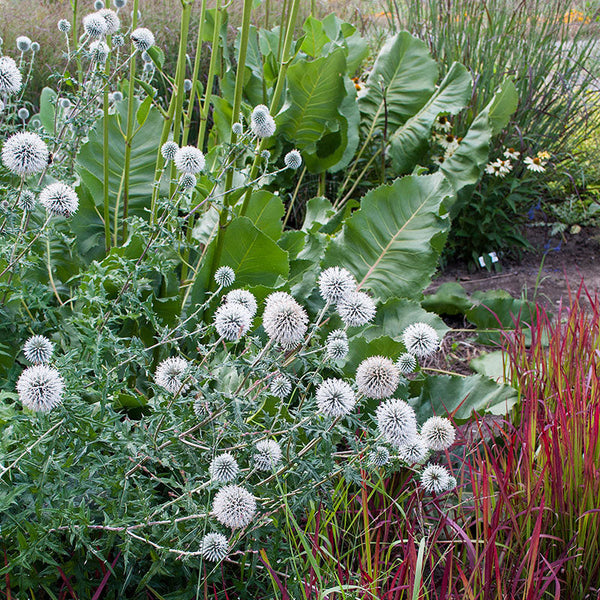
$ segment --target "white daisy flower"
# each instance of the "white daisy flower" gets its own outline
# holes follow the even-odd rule
[[[243,528],[251,523],[256,513],[256,500],[249,491],[239,486],[232,484],[223,487],[217,493],[213,501],[212,512],[218,521],[222,524],[233,529]]]
[[[511,147],[509,147],[503,153],[506,159],[513,160],[517,160],[520,156],[520,152]]]
[[[524,164],[526,165],[527,169],[533,172],[544,172],[545,170],[544,162],[540,158],[536,156],[537,157],[526,157],[524,160]]]

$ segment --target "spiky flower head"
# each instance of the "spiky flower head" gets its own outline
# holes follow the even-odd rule
[[[227,539],[223,534],[217,533],[207,533],[202,539],[200,545],[200,551],[203,558],[208,561],[213,562],[220,562],[226,557],[229,552],[229,544]]]
[[[16,386],[19,398],[25,408],[37,412],[49,412],[61,403],[64,390],[64,382],[62,377],[56,369],[45,365],[35,365],[25,369],[19,378]]]
[[[369,463],[376,467],[380,467],[384,466],[390,462],[390,453],[388,449],[384,446],[377,446],[369,455]]]
[[[271,157],[271,153],[269,150],[265,149],[263,149],[260,154],[262,159],[266,162],[268,162],[269,161]]]
[[[455,429],[450,420],[444,417],[434,416],[426,420],[421,429],[421,435],[428,448],[435,451],[442,451],[447,449],[454,443],[456,434]]]
[[[336,361],[341,360],[347,356],[349,349],[349,345],[347,340],[336,338],[327,341],[326,346],[327,356],[332,360]]]
[[[331,341],[337,340],[348,341],[347,333],[343,330],[341,329],[337,329],[332,331],[331,331],[328,336],[327,340],[328,344]]]
[[[30,38],[26,36],[18,36],[16,39],[16,45],[19,51],[24,52],[26,52],[30,50],[32,42]]]
[[[421,474],[421,486],[428,492],[432,492],[438,494],[447,490],[450,483],[450,478],[451,476],[448,470],[443,466],[435,464],[430,464],[425,468]]]
[[[273,440],[262,440],[255,445],[255,452],[253,456],[254,460],[255,468],[260,471],[272,471],[280,463],[282,456],[282,452],[278,443]]]
[[[18,200],[17,205],[23,210],[28,212],[32,211],[35,207],[37,199],[34,193],[28,190],[22,190]]]
[[[233,289],[225,295],[224,300],[227,303],[239,304],[248,310],[252,319],[256,315],[257,309],[257,304],[255,296],[247,290],[241,289]]]
[[[22,75],[15,62],[11,57],[3,56],[0,59],[0,93],[14,94],[18,93],[22,85]]]
[[[263,326],[269,338],[274,342],[287,349],[291,348],[299,344],[303,339],[308,327],[308,317],[305,310],[300,306],[292,296],[284,292],[274,292],[267,297],[263,317]]]
[[[96,12],[85,16],[83,19],[83,25],[84,31],[89,37],[98,39],[106,35],[108,28],[106,21],[103,16]]]
[[[209,473],[212,481],[223,483],[229,482],[235,479],[239,472],[239,467],[234,457],[231,453],[226,452],[215,457],[211,462],[209,468]]]
[[[183,376],[188,366],[188,361],[179,357],[171,357],[162,361],[157,367],[154,377],[155,383],[169,392],[175,394],[179,392],[183,395],[189,386],[189,384],[184,384],[184,380]]]
[[[191,146],[184,146],[176,151],[174,159],[175,165],[178,170],[183,173],[198,173],[204,170],[206,164],[204,155],[198,148]]]
[[[222,266],[217,269],[215,276],[215,280],[218,285],[222,287],[230,287],[235,281],[235,271],[229,266]]]
[[[19,132],[8,138],[4,144],[2,151],[2,160],[4,165],[12,172],[21,176],[26,176],[43,171],[47,165],[49,153],[47,146],[40,136],[31,132]]]
[[[69,33],[71,29],[71,24],[68,20],[64,19],[60,19],[57,24],[57,27],[60,32],[65,33]]]
[[[447,490],[449,491],[455,489],[457,486],[457,481],[455,477],[453,476],[449,476],[448,481],[448,483],[446,489]]]
[[[161,147],[161,153],[165,161],[168,162],[174,159],[179,148],[176,142],[172,141],[166,141]]]
[[[364,325],[369,322],[375,317],[376,311],[375,303],[369,295],[363,292],[355,291],[348,294],[341,299],[337,306],[338,313],[346,325],[354,327]]]
[[[124,46],[125,44],[125,38],[122,34],[118,33],[112,36],[112,44],[113,48],[119,48]]]
[[[397,360],[396,363],[400,371],[404,375],[409,374],[415,371],[417,364],[416,357],[412,354],[407,352],[402,354]]]
[[[45,187],[40,193],[39,199],[41,203],[51,215],[69,217],[77,211],[79,203],[77,193],[69,186],[60,182],[55,182]]]
[[[302,164],[302,159],[301,155],[299,151],[294,149],[287,153],[284,158],[284,162],[287,168],[293,170],[297,170]]]
[[[281,399],[286,399],[290,394],[292,390],[292,384],[290,380],[283,375],[279,374],[272,379],[270,387],[270,393],[275,396]]]
[[[319,277],[318,282],[320,294],[325,301],[333,303],[337,303],[350,294],[355,292],[357,284],[353,275],[347,269],[335,266],[326,269],[322,271]]]
[[[32,42],[31,47],[31,51],[34,53],[40,52],[39,51],[41,47],[39,43],[37,42]]]
[[[232,125],[232,132],[236,135],[242,135],[243,131],[243,127],[241,123],[237,122]]]
[[[236,303],[224,303],[216,310],[214,319],[215,327],[219,335],[226,340],[231,341],[238,341],[241,337],[247,333],[252,323],[252,318],[248,310],[241,305]]]
[[[179,180],[179,186],[183,191],[187,191],[194,188],[196,186],[197,180],[195,175],[191,173],[183,173]]]
[[[21,107],[17,112],[17,114],[18,118],[24,121],[29,118],[30,113],[28,109],[24,107]]]
[[[419,358],[424,358],[429,356],[438,350],[440,343],[438,335],[434,328],[425,323],[419,322],[410,325],[402,332],[402,340],[406,348],[407,352],[414,355]]]
[[[381,403],[376,411],[376,418],[379,430],[387,442],[396,447],[408,444],[413,441],[417,434],[417,424],[415,412],[405,401],[393,398]]]
[[[212,511],[217,520],[224,525],[233,529],[243,528],[251,523],[256,513],[256,503],[255,499],[249,491],[237,485],[232,484],[223,487],[217,493],[213,502]]]
[[[110,9],[103,8],[97,12],[104,18],[107,26],[107,35],[112,35],[118,32],[121,27],[121,23],[119,18],[116,12]]]
[[[49,362],[54,349],[54,345],[47,337],[40,335],[34,335],[28,339],[24,345],[23,350],[25,356],[28,361],[33,364],[43,364]]]
[[[411,465],[424,463],[430,453],[421,435],[417,435],[407,443],[398,447],[398,455],[401,460]]]
[[[317,405],[320,412],[331,417],[341,417],[351,412],[355,405],[356,400],[354,392],[348,383],[340,379],[331,378],[323,381],[317,389],[316,394]]]
[[[357,369],[356,376],[356,381],[357,387],[360,393],[369,398],[378,399],[388,398],[393,394],[399,384],[400,374],[398,367],[389,359],[381,356],[372,356],[362,361]]]
[[[149,29],[141,27],[134,30],[131,34],[131,39],[134,46],[138,51],[143,52],[149,50],[155,43],[155,38],[153,33]]]
[[[270,137],[275,133],[276,125],[274,120],[266,106],[261,104],[255,107],[251,115],[251,129],[254,135],[255,135],[259,138],[265,138]]]
[[[93,60],[99,63],[105,63],[108,57],[109,51],[109,47],[103,40],[97,40],[89,44],[89,52],[92,59]]]

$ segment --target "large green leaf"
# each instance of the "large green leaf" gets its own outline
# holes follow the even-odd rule
[[[471,95],[472,80],[466,68],[455,61],[438,88],[421,110],[395,131],[390,140],[390,148],[389,153],[392,159],[392,163],[397,173],[409,172],[428,149],[432,127],[437,116],[441,112],[455,114],[467,105]]]
[[[426,43],[414,37],[407,32],[401,32],[392,38],[384,45],[377,58],[363,89],[359,95],[359,107],[369,127],[374,120],[376,129],[382,130],[387,121],[388,130],[394,131],[423,107],[435,89],[435,84],[438,77],[438,68],[436,62],[431,58]]]
[[[419,299],[435,270],[441,247],[438,239],[444,236],[449,224],[446,216],[441,214],[443,202],[452,195],[452,189],[441,173],[424,176],[407,176],[396,180],[390,185],[383,185],[365,195],[361,203],[361,208],[348,219],[342,231],[330,243],[324,259],[324,267],[339,265],[348,269],[356,276],[360,286],[371,290],[376,297],[384,301],[391,297]]]
[[[446,282],[439,287],[435,293],[426,295],[421,304],[425,309],[441,315],[453,315],[464,314],[474,303],[468,296],[465,289],[458,282]]]

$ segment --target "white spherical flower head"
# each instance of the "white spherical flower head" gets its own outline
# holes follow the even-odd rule
[[[114,6],[118,9],[120,9],[126,6],[127,0],[113,0],[113,2]]]
[[[428,492],[432,492],[438,494],[447,490],[449,485],[451,476],[448,470],[443,466],[435,464],[429,464],[423,471],[421,475],[421,486]]]
[[[40,52],[39,51],[41,47],[40,44],[36,42],[32,42],[31,47],[31,51],[34,53]]]
[[[203,153],[198,148],[191,146],[184,146],[176,151],[174,159],[175,165],[178,170],[183,173],[190,173],[194,174],[203,171],[205,167],[205,158]]]
[[[47,186],[41,191],[39,196],[40,202],[51,215],[69,217],[77,211],[79,203],[77,193],[69,186],[60,182],[56,182]]]
[[[191,90],[193,86],[192,82],[190,79],[186,79],[185,78],[183,88],[184,86],[184,91],[187,92],[191,91]]]
[[[401,460],[411,465],[424,463],[429,454],[428,448],[423,440],[422,436],[418,435],[409,442],[398,447],[398,455]]]
[[[184,383],[184,373],[188,366],[188,361],[179,357],[171,357],[162,361],[157,368],[154,377],[155,383],[169,392],[175,394],[179,392],[183,395],[190,385]]]
[[[8,138],[3,147],[2,152],[2,160],[4,165],[12,172],[21,176],[26,176],[41,172],[47,165],[49,153],[47,146],[43,140],[37,134],[30,132],[19,132]]]
[[[229,341],[238,341],[242,336],[246,334],[250,327],[252,322],[252,318],[248,310],[239,304],[233,303],[224,303],[216,310],[214,319],[215,327],[219,336]]]
[[[449,476],[448,481],[448,483],[446,489],[448,491],[455,489],[457,486],[457,481],[455,477],[453,476]]]
[[[400,378],[400,373],[398,368],[391,360],[381,356],[373,356],[362,361],[357,369],[356,376],[356,382],[359,392],[368,398],[381,399],[390,397],[397,388]]]
[[[32,211],[35,207],[37,200],[35,194],[28,190],[23,190],[20,195],[17,204],[20,208],[27,212]]]
[[[24,52],[30,51],[32,42],[30,38],[26,36],[18,36],[16,39],[16,45],[19,51]]]
[[[109,47],[103,40],[97,40],[89,44],[89,52],[92,59],[93,60],[99,63],[105,63],[108,57],[109,51]]]
[[[220,562],[226,557],[229,552],[229,544],[227,539],[224,535],[217,533],[207,533],[202,539],[200,546],[200,551],[203,558],[208,561],[213,562]]]
[[[190,173],[183,173],[179,180],[179,186],[183,191],[187,191],[194,188],[196,186],[197,180],[195,175]]]
[[[338,313],[346,325],[353,327],[365,325],[375,317],[376,311],[375,303],[369,295],[363,292],[357,292],[355,291],[348,294],[341,299],[337,306]]]
[[[404,375],[409,374],[414,372],[416,368],[417,364],[416,357],[412,354],[407,352],[402,354],[397,360],[396,363],[400,371]]]
[[[71,28],[71,24],[68,20],[64,19],[60,19],[57,24],[57,27],[59,31],[63,33],[67,33],[70,32]]]
[[[340,379],[329,378],[322,382],[317,389],[316,394],[317,405],[320,412],[331,417],[341,417],[351,412],[355,405],[356,400],[354,392],[348,383]]]
[[[24,345],[23,350],[25,356],[28,361],[33,364],[43,364],[49,362],[54,350],[54,344],[44,336],[40,335],[34,335],[28,339]]]
[[[173,141],[167,141],[162,145],[161,149],[161,153],[165,161],[168,162],[174,160],[176,154],[180,147]]]
[[[61,98],[59,101],[59,106],[65,110],[71,108],[72,104],[70,100],[67,98]]]
[[[118,33],[112,36],[112,44],[113,48],[119,48],[124,46],[125,44],[125,38],[122,34]]]
[[[83,25],[84,31],[89,37],[98,39],[106,35],[108,28],[106,21],[103,16],[96,12],[88,15],[83,18]]]
[[[369,463],[376,467],[380,467],[384,466],[390,462],[390,452],[386,447],[382,446],[377,446],[369,455]]]
[[[347,270],[337,266],[333,266],[322,271],[319,277],[318,282],[320,294],[325,301],[335,303],[340,301],[349,294],[355,292],[357,284],[353,275]]]
[[[115,91],[113,94],[113,101],[115,102],[119,102],[123,100],[123,96],[122,92],[119,91]]]
[[[29,112],[28,108],[23,107],[18,110],[17,113],[18,118],[24,121],[29,118],[30,113]]]
[[[402,446],[412,442],[417,435],[417,423],[414,410],[403,400],[392,398],[380,404],[376,412],[376,418],[379,430],[387,442],[396,447]]]
[[[288,378],[280,374],[273,378],[270,387],[270,392],[272,395],[281,399],[286,399],[290,394],[292,390],[292,384]]]
[[[104,1],[102,0],[97,0],[94,2],[94,6],[95,10],[99,10],[104,8],[105,6]]]
[[[308,327],[308,317],[305,310],[300,306],[292,296],[284,292],[275,292],[267,297],[263,317],[263,326],[269,338],[274,342],[286,349],[292,348],[298,345],[303,339]]]
[[[287,168],[292,170],[296,170],[300,168],[302,164],[302,158],[300,152],[297,150],[292,150],[286,154],[284,158],[284,162]]]
[[[97,12],[104,18],[107,26],[107,35],[112,35],[118,32],[121,27],[121,23],[119,18],[116,12],[110,9],[103,8]]]
[[[235,271],[231,267],[227,266],[222,266],[217,269],[215,276],[215,280],[218,285],[224,287],[230,287],[235,281]]]
[[[232,132],[236,135],[242,135],[243,133],[243,127],[241,123],[237,122],[232,125]]]
[[[35,365],[25,369],[18,380],[16,388],[20,399],[24,407],[36,412],[49,412],[61,403],[64,390],[64,382],[61,376],[57,370],[51,367],[44,365]]]
[[[268,109],[265,105],[257,105],[254,109],[251,115],[251,129],[254,135],[255,135],[259,138],[265,138],[270,137],[275,134],[276,126],[275,122]]]
[[[22,85],[22,75],[15,62],[13,59],[7,56],[0,57],[0,93],[14,94],[18,93]]]
[[[260,471],[272,471],[280,462],[282,458],[282,452],[278,443],[273,440],[264,440],[257,443],[255,447],[255,452],[253,456],[255,468]]]
[[[431,355],[438,350],[440,343],[438,335],[434,328],[427,324],[420,322],[409,325],[402,334],[402,340],[408,353],[412,354],[419,358],[424,358]]]
[[[347,355],[349,350],[349,344],[347,340],[336,338],[327,341],[326,346],[327,356],[332,360],[336,361],[344,359]]]
[[[226,294],[224,299],[226,303],[239,304],[247,309],[253,319],[256,314],[257,310],[257,302],[255,296],[249,291],[242,289],[234,289]]]
[[[243,528],[251,523],[256,513],[256,502],[251,493],[244,488],[232,484],[221,488],[217,493],[213,501],[212,512],[218,521],[222,524],[233,529]]]
[[[444,417],[434,416],[428,419],[422,426],[421,431],[421,435],[428,448],[435,451],[442,451],[447,449],[454,443],[456,434],[455,429],[450,420]]]
[[[239,467],[236,460],[231,453],[224,453],[217,456],[211,461],[209,468],[209,473],[212,481],[222,483],[226,483],[234,480],[239,472]]]
[[[146,28],[136,28],[131,34],[131,40],[134,46],[138,51],[142,52],[146,51],[152,47],[155,43],[155,39],[154,35],[151,31]]]

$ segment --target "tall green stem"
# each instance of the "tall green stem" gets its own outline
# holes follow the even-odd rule
[[[103,197],[104,219],[105,243],[105,248],[107,255],[111,247],[111,241],[109,195],[109,112],[108,85],[105,84],[103,94]],[[107,81],[110,74],[110,57],[106,60],[105,71]]]
[[[78,44],[77,23],[78,0],[71,0],[72,12],[72,47],[74,52],[76,52],[76,60],[78,76],[78,81],[80,85],[83,79],[83,75],[80,55],[77,51]]]

